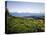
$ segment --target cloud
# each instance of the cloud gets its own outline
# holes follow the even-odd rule
[[[29,3],[25,2],[27,3],[23,2],[8,2],[7,5],[7,7],[10,13],[16,12],[19,13],[44,13],[44,9],[42,8],[44,8],[44,4],[42,3],[30,3],[32,2]]]
[[[12,12],[23,13],[43,13],[44,11],[44,9],[34,9],[30,7],[31,8],[27,7],[29,8],[16,8],[12,9],[14,8],[9,8],[9,12],[14,13]]]

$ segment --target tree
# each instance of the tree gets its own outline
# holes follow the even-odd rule
[[[9,16],[9,13],[7,8],[5,8],[5,15],[8,16]]]

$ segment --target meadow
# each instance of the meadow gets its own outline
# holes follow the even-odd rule
[[[18,17],[12,16],[8,16],[7,19],[7,23],[8,21],[7,26],[7,33],[28,33],[32,32],[30,33],[35,32],[44,32],[45,30],[45,24],[43,19],[37,19],[29,18],[31,19],[25,18]]]

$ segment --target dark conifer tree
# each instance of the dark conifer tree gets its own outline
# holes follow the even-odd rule
[[[9,13],[7,8],[5,8],[5,15],[8,16],[9,16]]]

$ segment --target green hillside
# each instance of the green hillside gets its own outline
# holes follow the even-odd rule
[[[42,19],[37,19],[39,20],[33,19],[21,18],[20,17],[8,16],[7,20],[8,18],[7,22],[8,20],[7,27],[7,33],[22,33],[25,32],[23,33],[28,32],[43,32],[44,30],[44,20]]]

